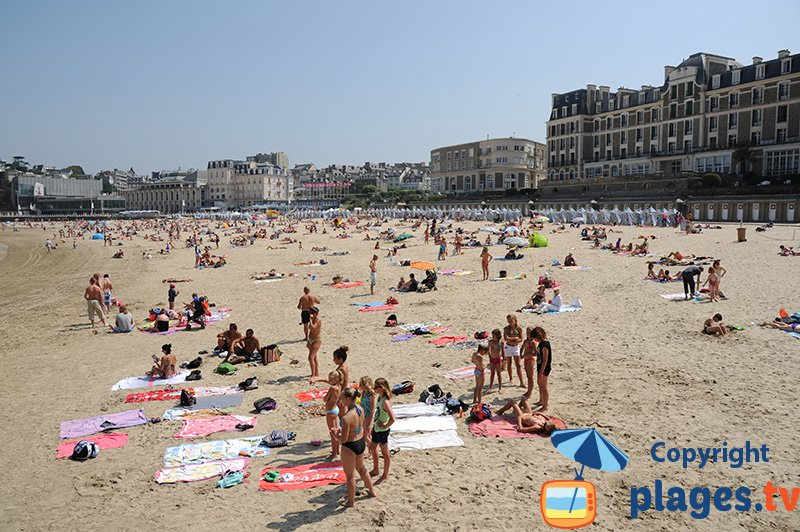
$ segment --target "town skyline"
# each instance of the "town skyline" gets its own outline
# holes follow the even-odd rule
[[[372,162],[427,162],[434,147],[487,138],[514,137],[544,142],[552,95],[580,88],[588,82],[615,87],[662,83],[662,65],[672,65],[699,51],[732,57],[746,65],[755,54],[771,58],[779,48],[798,49],[790,36],[800,8],[787,1],[767,2],[743,24],[744,2],[691,5],[694,19],[714,21],[699,33],[679,5],[664,13],[651,6],[639,11],[643,24],[630,24],[613,10],[597,11],[590,3],[574,2],[570,13],[562,13],[558,6],[530,6],[517,2],[492,7],[466,2],[457,9],[444,5],[375,6],[361,2],[344,8],[318,3],[310,17],[304,7],[255,3],[221,7],[211,3],[111,5],[94,2],[32,4],[12,1],[0,5],[0,18],[13,21],[0,36],[0,61],[18,81],[0,85],[0,101],[6,101],[0,133],[1,158],[9,160],[16,155],[52,166],[82,165],[88,173],[133,167],[139,173],[180,168],[203,169],[210,160],[266,151],[287,152],[291,165],[310,162],[318,166]],[[577,46],[568,36],[595,33],[601,47]],[[138,31],[119,39],[119,20]],[[269,25],[218,23],[222,20],[269,21]],[[654,23],[670,38],[654,38]],[[527,9],[531,17],[513,16]]]

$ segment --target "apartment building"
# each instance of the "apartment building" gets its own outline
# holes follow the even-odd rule
[[[216,207],[221,209],[242,208],[265,203],[285,203],[291,201],[293,184],[288,168],[288,158],[283,151],[265,154],[261,153],[251,156],[247,156],[245,160],[225,159],[209,161],[207,167],[207,187],[206,206]]]
[[[732,58],[706,53],[695,53],[678,65],[664,67],[664,83],[659,87],[644,85],[637,89],[620,88],[612,93],[608,86],[587,85],[585,89],[552,95],[552,113],[547,125],[548,165],[547,176],[550,181],[652,174],[673,175],[690,172],[731,174],[749,172],[765,176],[780,176],[800,173],[800,54],[791,55],[788,50],[781,50],[776,58],[767,61],[755,56],[750,65],[743,65]]]
[[[546,145],[523,138],[506,137],[478,141],[439,148],[430,151],[431,191],[449,194],[491,192],[537,188],[538,182],[546,177]]]
[[[126,209],[131,210],[157,210],[164,214],[183,213],[197,210],[202,207],[207,191],[206,187],[196,181],[189,181],[164,179],[156,182],[143,183],[135,189],[125,190],[122,194],[126,201]]]

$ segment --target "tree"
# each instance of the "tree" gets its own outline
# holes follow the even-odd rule
[[[84,178],[86,175],[81,165],[71,165],[64,169],[66,170],[70,170],[72,173],[72,177],[80,178]]]
[[[747,169],[748,164],[755,158],[755,153],[748,145],[742,145],[735,149],[732,155],[733,161],[737,163],[739,168],[738,175],[743,176]]]
[[[703,187],[708,188],[720,187],[722,184],[722,180],[720,175],[716,173],[707,173],[702,176],[702,181]]]

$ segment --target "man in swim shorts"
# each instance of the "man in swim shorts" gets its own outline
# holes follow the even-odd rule
[[[91,323],[93,329],[95,326],[95,315],[97,315],[104,326],[107,325],[106,322],[101,302],[102,298],[102,293],[101,288],[98,286],[96,277],[91,277],[89,286],[85,289],[84,298],[87,302],[88,317]]]
[[[310,309],[321,303],[318,298],[310,293],[310,288],[304,287],[303,291],[304,293],[299,300],[297,307],[301,312],[301,323],[304,329],[304,339],[309,342]]]
[[[378,258],[377,255],[373,255],[372,259],[369,264],[370,274],[370,294],[374,296],[374,289],[377,283],[377,262]]]

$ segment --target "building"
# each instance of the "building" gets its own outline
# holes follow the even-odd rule
[[[216,208],[226,209],[228,200],[233,200],[232,184],[235,166],[244,162],[230,159],[209,161],[207,167],[208,176],[207,187],[207,206],[218,207]]]
[[[539,181],[545,177],[546,157],[546,145],[523,138],[509,137],[490,139],[440,148],[430,151],[431,191],[450,194],[484,192],[497,192],[537,188]]]
[[[280,167],[288,171],[289,169],[289,160],[287,155],[283,152],[272,152],[270,153],[260,153],[246,158],[246,162],[267,163]]]
[[[175,180],[163,179],[155,182],[144,183],[135,189],[126,190],[122,193],[126,201],[127,210],[156,210],[164,214],[183,213],[198,210],[203,206],[208,188],[196,181],[186,180]]]
[[[657,87],[645,85],[638,89],[621,88],[612,93],[607,86],[588,85],[585,89],[552,95],[552,113],[547,125],[548,161],[548,181],[588,178],[608,178],[652,174],[672,176],[687,172],[737,174],[752,172],[758,176],[780,176],[800,173],[800,56],[783,49],[775,59],[765,61],[756,56],[750,65],[744,65],[731,58],[707,53],[695,53],[677,66],[664,66],[664,83]]]
[[[288,157],[282,152],[259,154],[248,156],[243,160],[226,159],[209,161],[207,167],[207,194],[204,206],[222,209],[238,209],[265,204],[287,204],[291,202],[293,194],[293,178],[288,169]],[[278,165],[271,161],[277,161],[284,164]]]

